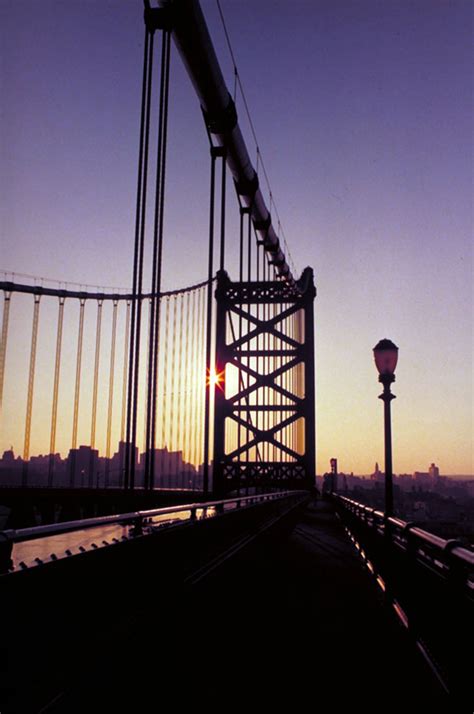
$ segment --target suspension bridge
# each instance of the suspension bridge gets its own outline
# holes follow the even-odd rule
[[[21,457],[7,450],[0,465],[0,586],[8,622],[4,622],[4,711],[118,711],[181,700],[187,707],[197,696],[305,703],[313,681],[334,690],[343,681],[351,693],[364,681],[365,697],[377,702],[383,697],[429,701],[468,697],[467,666],[459,640],[468,641],[474,583],[474,556],[467,549],[338,496],[315,502],[315,432],[314,275],[308,267],[298,276],[266,202],[240,126],[236,104],[226,85],[198,0],[160,0],[158,7],[146,4],[132,283],[130,290],[106,289],[4,275],[0,368],[0,401],[3,429]],[[208,271],[191,286],[163,292],[163,252],[166,241],[166,170],[173,158],[167,150],[171,44],[193,83],[209,141],[209,222],[201,242],[208,255]],[[227,229],[228,179],[233,182],[239,231]],[[46,455],[32,455],[40,443]]]

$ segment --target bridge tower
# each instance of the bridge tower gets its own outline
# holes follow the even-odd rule
[[[224,270],[217,275],[216,358],[213,483],[215,492],[222,493],[248,486],[290,488],[309,488],[314,485],[315,463],[314,304],[316,294],[312,269],[306,268],[298,284],[292,285],[285,280],[232,282]]]

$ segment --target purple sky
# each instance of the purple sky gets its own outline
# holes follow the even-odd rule
[[[394,471],[424,470],[435,460],[443,473],[472,474],[472,365],[473,284],[472,261],[472,3],[467,0],[278,1],[220,0],[280,216],[298,271],[310,264],[315,269],[317,288],[318,472],[327,470],[329,457],[338,456],[341,470],[367,473],[383,460],[382,408],[371,350],[378,340],[387,336],[400,347],[394,407]],[[2,108],[1,119],[1,269],[92,284],[125,286],[130,285],[143,34],[141,1],[112,2],[4,1],[0,4]],[[191,284],[206,276],[208,147],[199,107],[176,52],[173,56],[164,289]],[[233,73],[214,0],[201,3],[230,89]],[[252,158],[255,153],[239,96],[236,102]],[[235,233],[237,211],[229,218],[229,241]]]

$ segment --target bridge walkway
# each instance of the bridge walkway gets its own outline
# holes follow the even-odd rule
[[[398,705],[440,703],[445,696],[394,614],[383,603],[383,595],[347,537],[330,504],[319,501],[308,505],[299,515],[291,535],[271,544],[263,542],[244,557],[232,561],[198,583],[188,586],[163,608],[163,602],[156,611],[149,607],[155,598],[153,587],[141,599],[148,605],[136,611],[133,635],[121,640],[118,651],[112,642],[93,667],[89,661],[88,676],[44,711],[58,712],[158,711],[165,702],[181,708],[201,706],[223,709],[286,706],[297,712],[311,704],[323,711],[361,703],[369,711],[384,711]]]

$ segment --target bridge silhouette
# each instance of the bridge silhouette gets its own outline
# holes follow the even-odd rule
[[[121,711],[177,701],[195,707],[197,697],[219,697],[219,702],[306,705],[326,687],[334,701],[361,702],[432,702],[448,698],[469,701],[468,666],[464,647],[472,633],[473,551],[334,494],[316,499],[314,304],[316,291],[311,267],[297,277],[267,207],[240,128],[235,103],[225,83],[198,1],[145,3],[145,31],[132,288],[126,291],[5,280],[0,283],[4,296],[0,360],[0,399],[5,424],[19,423],[18,408],[25,410],[22,458],[5,453],[2,463],[0,555],[0,586],[8,619],[2,629],[5,660],[2,711]],[[162,291],[162,257],[165,238],[165,207],[171,39],[190,77],[201,107],[210,148],[209,227],[203,246],[208,252],[208,275],[192,286]],[[239,235],[227,234],[227,177],[234,183],[239,221]],[[31,442],[49,424],[49,453],[44,457],[31,457]],[[21,375],[19,355],[29,341],[29,363]],[[236,248],[237,265],[227,263],[230,244]],[[27,310],[32,310],[31,333],[25,332]]]

